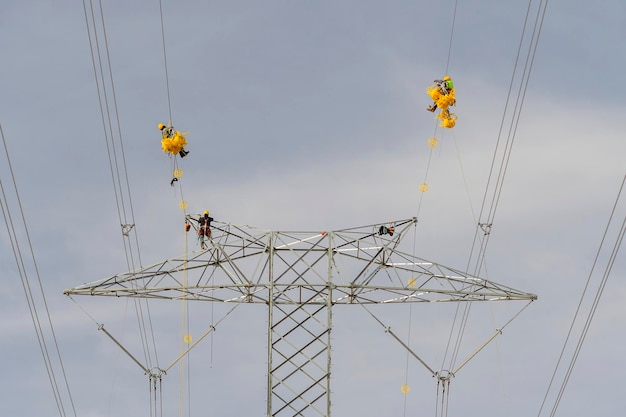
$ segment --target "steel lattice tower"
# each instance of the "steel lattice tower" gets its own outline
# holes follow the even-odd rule
[[[536,300],[536,295],[523,292],[422,259],[401,250],[401,242],[418,220],[412,219],[327,232],[271,231],[220,223],[213,227],[213,235],[206,250],[194,252],[184,257],[169,259],[146,267],[66,290],[66,295],[82,295],[204,301],[232,303],[261,303],[268,305],[268,347],[267,416],[319,415],[330,416],[331,339],[333,306],[340,304],[372,304],[426,302],[473,302],[477,301]]]

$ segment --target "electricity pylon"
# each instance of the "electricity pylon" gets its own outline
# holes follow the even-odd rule
[[[414,218],[334,231],[293,232],[264,230],[230,224],[214,223],[212,236],[207,243],[207,249],[66,290],[64,294],[235,303],[259,303],[268,305],[268,348],[267,416],[319,415],[330,416],[331,349],[332,309],[336,304],[377,304],[427,302],[474,302],[478,301],[535,300],[536,295],[519,291],[415,256],[400,249],[400,244],[417,221]]]

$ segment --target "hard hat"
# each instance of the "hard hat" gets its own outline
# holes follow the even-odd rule
[[[205,210],[204,213],[206,215],[210,214],[208,213],[210,212]]]
[[[446,75],[443,79],[446,81],[451,80],[450,76]]]
[[[159,130],[163,130],[166,126],[164,124],[160,123],[159,125],[158,123],[158,128]]]

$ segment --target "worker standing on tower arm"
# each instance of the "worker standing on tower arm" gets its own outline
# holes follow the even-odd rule
[[[199,225],[198,234],[202,250],[206,249],[206,245],[205,238],[207,239],[211,237],[211,231],[210,227],[211,223],[214,219],[209,216],[209,211],[204,211],[203,216],[199,217],[198,222]]]

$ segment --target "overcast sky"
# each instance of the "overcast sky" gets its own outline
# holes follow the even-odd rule
[[[142,261],[145,265],[184,253],[180,187],[170,187],[171,159],[161,151],[158,123],[168,123],[170,104],[173,126],[187,134],[189,156],[179,162],[185,173],[180,182],[191,214],[209,210],[216,220],[274,230],[331,230],[416,217],[415,255],[459,269],[466,268],[502,120],[528,2],[487,0],[459,1],[450,48],[455,1],[163,1],[170,103],[166,83],[159,1],[102,1],[119,122]],[[537,416],[598,249],[625,170],[626,141],[623,135],[626,5],[622,0],[552,0],[548,6],[486,253],[484,277],[539,297],[451,381],[449,416]],[[0,16],[0,120],[77,415],[85,417],[150,415],[147,376],[84,314],[85,310],[130,348],[140,350],[133,304],[114,300],[64,296],[62,290],[129,270],[123,243],[82,2],[3,0]],[[335,416],[434,415],[438,399],[435,381],[417,361],[407,361],[406,351],[361,309],[336,308],[333,317],[333,412]],[[191,415],[258,416],[265,415],[266,309],[243,304],[191,355]],[[0,234],[0,296],[1,414],[8,416],[58,415],[5,227]],[[557,414],[566,416],[619,415],[621,411],[626,286],[624,256],[619,255]],[[405,338],[411,319],[411,347],[438,368],[455,307],[424,305],[376,310]],[[457,89],[457,126],[449,130],[437,129],[425,88],[444,74],[447,66]],[[470,353],[525,304],[473,308],[462,356]],[[177,355],[181,305],[151,303],[150,307],[164,363]],[[226,313],[228,306],[192,305],[189,310],[197,334]],[[170,416],[178,412],[179,376],[176,370],[164,378],[164,408]],[[19,210],[3,150],[0,173],[14,221],[20,221]],[[588,291],[595,292],[616,236],[612,227]],[[426,140],[436,134],[440,145],[432,151]],[[399,390],[407,377],[412,390],[406,396]],[[626,204],[619,203],[616,218],[624,219]],[[424,195],[417,188],[426,178],[430,188]],[[532,3],[531,23],[539,5]],[[192,238],[188,250],[199,249]]]

